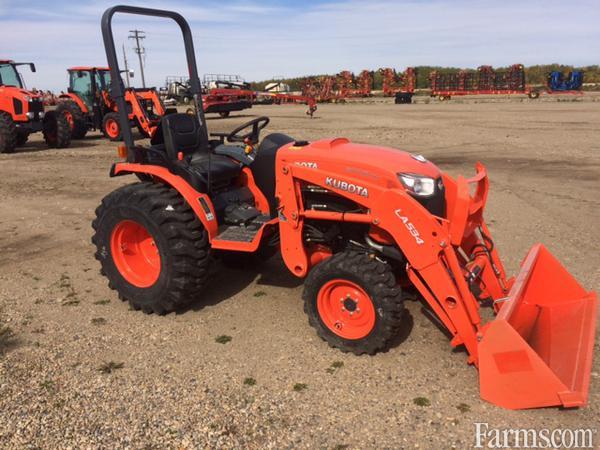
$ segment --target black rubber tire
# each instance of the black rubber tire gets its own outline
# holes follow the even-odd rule
[[[71,128],[67,119],[63,113],[59,113],[56,111],[49,111],[45,113],[43,121],[43,134],[45,141],[49,148],[65,148],[69,147],[71,140]]]
[[[148,182],[141,182],[122,187],[114,191],[103,199],[101,204],[96,210],[96,218],[92,224],[94,231],[92,241],[96,248],[95,258],[101,263],[101,273],[108,278],[109,287],[117,291],[121,299],[129,302],[134,309],[162,315],[180,309],[201,297],[209,274],[210,246],[207,232],[190,207],[177,191],[166,185]],[[158,280],[149,288],[140,288],[131,284],[121,275],[112,258],[110,242],[113,230],[118,223],[128,219],[133,220],[145,227],[154,239],[161,256],[161,268]]]
[[[80,107],[74,101],[70,100],[68,101],[64,101],[59,103],[56,109],[57,112],[65,112],[71,115],[73,119],[72,135],[72,139],[83,139],[85,136],[88,130],[84,114]]]
[[[29,133],[17,133],[17,137],[16,142],[17,147],[19,147],[23,146],[27,143],[29,135]]]
[[[102,125],[102,132],[106,138],[112,141],[122,141],[122,132],[118,114],[114,112],[106,113],[103,118]],[[112,137],[107,133],[106,128],[106,123],[111,119],[116,121],[119,126],[119,132],[117,136]]]
[[[230,115],[230,111],[225,111],[223,112],[219,112],[219,116],[222,118],[228,118]]]
[[[366,353],[371,355],[379,351],[388,349],[399,332],[402,325],[404,309],[401,290],[389,265],[364,253],[349,251],[336,254],[313,268],[306,279],[303,296],[305,313],[307,314],[309,324],[316,330],[318,335],[332,347],[358,355]],[[359,285],[369,296],[375,308],[376,316],[375,324],[372,330],[366,337],[355,340],[344,339],[333,332],[324,324],[319,315],[317,307],[317,297],[322,286],[333,279],[346,279]]]
[[[17,145],[17,135],[16,126],[10,114],[0,111],[0,153],[13,153]]]

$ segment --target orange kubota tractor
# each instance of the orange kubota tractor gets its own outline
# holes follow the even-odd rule
[[[89,130],[101,130],[106,137],[115,141],[123,139],[118,117],[116,104],[109,94],[110,78],[110,69],[105,67],[73,67],[68,69],[69,77],[69,84],[68,93],[60,96],[60,102],[56,110],[65,114],[72,128],[73,138],[78,139],[83,139]],[[152,88],[137,89],[129,87],[125,92],[126,104],[130,123],[135,126],[144,137],[151,137],[154,133],[161,117],[168,112],[162,103],[156,90]]]
[[[41,94],[26,90],[22,78],[17,69],[18,66],[25,65],[29,66],[33,73],[36,69],[33,63],[16,63],[11,60],[0,60],[0,153],[12,153],[16,147],[24,145],[31,133],[42,131],[45,141],[49,147],[64,148],[69,146],[71,138],[70,128],[66,118],[54,111],[44,112],[43,98]]]
[[[112,166],[111,176],[138,175],[143,181],[121,187],[105,197],[95,213],[93,242],[104,274],[122,299],[147,313],[165,314],[203,297],[213,250],[239,255],[255,253],[273,247],[280,249],[285,264],[295,276],[306,278],[303,299],[309,321],[321,338],[343,351],[369,355],[389,347],[403,325],[403,287],[414,285],[425,303],[451,335],[451,346],[466,348],[469,362],[479,369],[481,397],[494,404],[513,409],[552,406],[578,407],[587,403],[596,319],[596,293],[586,291],[540,243],[530,250],[517,277],[507,277],[483,215],[490,186],[485,168],[478,163],[473,178],[452,178],[423,157],[390,148],[352,143],[344,138],[303,141],[281,134],[270,134],[260,141],[260,132],[270,120],[260,116],[229,133],[209,134],[204,117],[191,31],[185,18],[173,12],[119,5],[106,11],[102,19],[104,42],[113,77],[111,94],[118,104],[124,140],[119,153],[127,159]],[[125,90],[118,76],[118,64],[111,24],[116,12],[171,18],[181,26],[197,115],[175,114],[164,116],[150,146],[142,147],[134,142],[125,109]],[[481,318],[480,307],[491,305],[497,317],[487,322]]]

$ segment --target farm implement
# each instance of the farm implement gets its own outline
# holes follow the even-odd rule
[[[356,77],[351,71],[341,71],[336,77],[337,96],[342,99],[351,98],[363,98],[372,96],[373,82],[373,73],[368,70],[364,70]]]
[[[564,94],[579,95],[583,94],[582,89],[584,77],[584,72],[580,70],[576,70],[568,73],[566,76],[560,71],[553,71],[547,75],[546,93],[551,94]]]
[[[305,281],[303,300],[309,323],[323,340],[345,352],[371,354],[389,348],[405,325],[403,290],[412,286],[451,338],[450,345],[466,349],[469,363],[479,369],[481,398],[502,407],[516,409],[553,406],[578,407],[586,404],[590,380],[597,306],[596,294],[585,290],[543,245],[537,244],[527,254],[516,277],[507,276],[484,216],[490,181],[485,167],[477,163],[475,176],[451,178],[424,157],[391,148],[353,143],[343,137],[309,142],[278,133],[260,136],[270,119],[258,117],[228,133],[209,133],[204,115],[191,30],[185,18],[174,12],[118,5],[104,12],[101,29],[111,73],[111,95],[117,103],[124,140],[118,152],[126,160],[112,165],[110,176],[137,175],[142,181],[118,188],[103,199],[93,220],[95,252],[110,286],[135,309],[163,315],[203,298],[215,253],[237,256],[270,254],[278,249],[288,270]],[[111,22],[116,12],[174,19],[182,30],[195,114],[164,115],[149,147],[135,143],[126,111],[126,91],[121,81]],[[491,307],[496,317],[486,322],[480,313],[482,307]]]
[[[434,71],[429,74],[429,79],[431,92],[430,95],[437,98],[441,101],[449,100],[453,96],[476,95],[508,95],[521,94],[528,95],[531,99],[539,97],[539,92],[526,85],[524,67],[520,64],[515,64],[505,71],[495,70],[490,66],[481,66],[475,71],[469,71],[463,70],[457,73],[442,73]]]
[[[64,113],[69,121],[74,139],[83,139],[89,130],[101,130],[108,139],[115,141],[122,140],[122,132],[117,113],[117,105],[109,92],[111,72],[109,68],[105,67],[80,67],[68,68],[69,80],[68,93],[60,95],[57,111]],[[155,132],[161,117],[169,112],[162,103],[156,90],[152,88],[142,89],[129,88],[125,89],[126,109],[130,121],[144,137],[151,137]]]
[[[70,146],[71,136],[71,131],[66,117],[58,112],[44,110],[44,96],[40,93],[28,91],[23,84],[22,78],[17,69],[21,65],[29,66],[32,72],[36,71],[34,63],[17,63],[11,60],[0,60],[0,153],[12,153],[17,147],[22,146],[26,143],[31,133],[42,132],[46,143],[50,148],[64,148]]]
[[[403,104],[412,103],[412,98],[414,94],[416,83],[416,73],[414,68],[410,67],[405,70],[405,73],[398,73],[394,68],[385,68],[379,69],[379,72],[382,76],[382,85],[384,97],[395,97],[395,104]]]

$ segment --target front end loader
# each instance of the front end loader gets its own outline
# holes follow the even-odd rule
[[[23,80],[16,67],[24,65],[29,66],[32,72],[36,71],[34,63],[17,63],[11,60],[0,60],[0,153],[11,153],[18,147],[25,145],[30,134],[41,131],[49,148],[64,148],[70,146],[71,134],[67,119],[61,114],[54,111],[44,111],[43,96],[38,93],[27,90],[24,85]]]
[[[113,165],[110,176],[137,175],[143,181],[121,187],[104,198],[93,222],[96,256],[111,287],[135,309],[163,315],[202,298],[215,253],[235,256],[268,254],[278,248],[287,267],[296,277],[305,278],[303,300],[309,323],[329,345],[354,354],[371,354],[389,348],[404,325],[404,289],[413,285],[424,303],[450,335],[452,347],[465,348],[469,363],[479,369],[481,397],[495,405],[515,409],[555,406],[580,407],[587,401],[594,344],[597,295],[584,289],[541,243],[530,249],[516,278],[507,276],[484,216],[489,186],[487,170],[479,163],[473,178],[452,178],[423,157],[387,147],[356,144],[344,138],[303,141],[278,133],[259,138],[270,119],[261,116],[228,133],[209,134],[205,120],[191,31],[184,17],[174,12],[118,5],[105,11],[101,28],[112,76],[111,95],[117,103],[124,141],[118,152],[127,160]],[[134,143],[125,107],[125,90],[120,79],[111,21],[116,12],[174,19],[182,30],[196,115],[173,114],[163,117],[149,147]],[[485,322],[479,311],[484,307],[492,307],[496,318]]]

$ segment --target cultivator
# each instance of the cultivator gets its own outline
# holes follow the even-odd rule
[[[493,95],[502,94],[506,95],[517,94],[524,94],[528,95],[532,98],[537,98],[539,93],[529,88],[525,82],[525,74],[523,65],[519,64],[515,64],[505,71],[495,70],[490,66],[481,66],[475,71],[469,71],[463,70],[457,73],[441,73],[434,71],[429,74],[429,79],[431,92],[431,96],[437,97],[441,100],[449,100],[452,96],[467,95],[477,95],[482,94]]]
[[[580,70],[570,72],[565,76],[561,71],[553,71],[547,75],[546,92],[549,94],[575,94],[577,95],[582,94],[582,88],[584,77],[584,72]]]
[[[332,76],[322,76],[318,77],[309,77],[303,80],[302,85],[302,96],[313,98],[318,103],[335,103],[342,100],[336,92],[336,77]]]
[[[372,97],[373,79],[373,72],[364,69],[357,78],[351,71],[341,71],[336,77],[336,87],[337,95],[339,99]]]
[[[410,67],[405,70],[405,73],[398,73],[394,68],[385,68],[379,69],[379,73],[382,75],[382,85],[384,98],[394,96],[396,104],[405,103],[411,103],[416,84],[416,73],[414,68]]]

